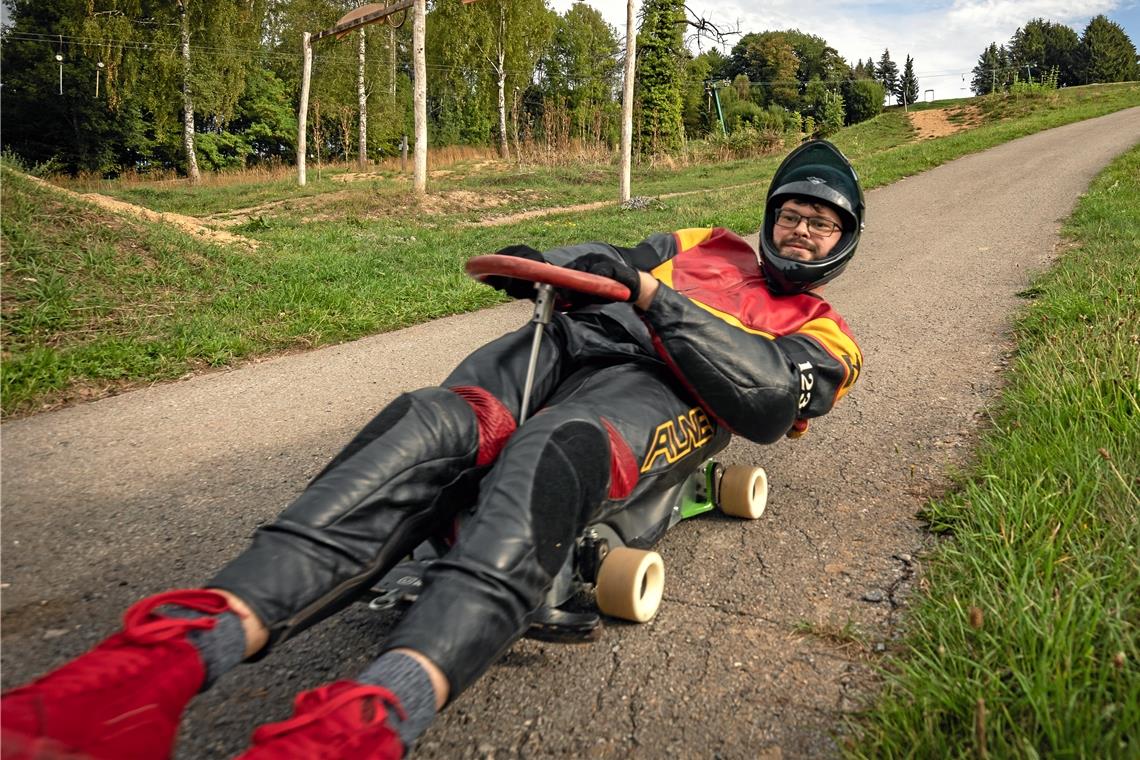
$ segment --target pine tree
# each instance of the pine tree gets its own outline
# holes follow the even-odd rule
[[[902,76],[899,81],[896,95],[901,103],[905,105],[912,104],[917,101],[919,92],[919,85],[914,70],[913,60],[911,56],[907,55]]]
[[[976,95],[982,95],[991,93],[997,90],[999,79],[999,69],[1000,65],[998,45],[992,41],[979,58],[978,64],[974,67],[971,88]]]
[[[898,69],[895,63],[890,59],[889,49],[885,49],[878,63],[877,70],[878,75],[877,79],[884,87],[888,98],[897,91],[898,85]]]
[[[1089,83],[1127,81],[1137,77],[1137,52],[1133,43],[1121,27],[1103,15],[1099,15],[1088,22],[1081,39],[1081,49],[1085,64],[1084,82]]]

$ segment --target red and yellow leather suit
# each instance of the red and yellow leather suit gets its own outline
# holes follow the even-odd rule
[[[663,283],[645,311],[621,302],[555,314],[541,346],[532,401],[533,417],[516,427],[531,338],[529,326],[474,351],[440,386],[403,394],[377,415],[273,523],[257,529],[251,546],[208,584],[237,594],[269,626],[274,643],[294,634],[355,600],[414,547],[449,523],[460,509],[474,507],[450,553],[431,567],[418,600],[393,630],[384,648],[409,647],[429,656],[449,678],[452,698],[469,685],[524,632],[583,528],[603,515],[621,510],[644,494],[676,484],[736,434],[758,442],[775,442],[800,420],[823,415],[851,388],[861,369],[861,355],[843,320],[816,294],[773,296],[765,286],[755,253],[744,240],[724,229],[694,229],[652,236],[632,249],[592,242],[545,252],[549,262],[563,265],[588,252],[617,256]]]

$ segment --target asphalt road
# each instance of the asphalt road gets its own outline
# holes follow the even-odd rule
[[[523,641],[443,714],[420,742],[414,757],[817,757],[835,754],[845,717],[875,691],[873,669],[905,620],[903,606],[929,541],[914,515],[926,499],[947,487],[947,468],[962,463],[1002,378],[1016,296],[1055,254],[1059,224],[1101,167],[1140,140],[1140,107],[1024,138],[868,193],[868,229],[856,260],[826,295],[850,323],[865,352],[864,376],[851,395],[803,439],[764,447],[736,441],[723,459],[765,465],[773,484],[768,512],[753,524],[710,515],[680,524],[659,546],[667,566],[666,598],[659,616],[647,625],[611,624],[600,641],[580,647]],[[2,425],[3,685],[13,686],[80,652],[113,630],[127,604],[153,591],[200,583],[243,546],[256,525],[271,518],[376,409],[403,390],[437,382],[467,351],[528,319],[529,304],[513,304],[325,349],[269,360],[12,422]],[[393,617],[359,606],[290,642],[261,663],[240,667],[194,703],[182,725],[179,759],[225,757],[242,750],[255,724],[286,717],[294,692],[357,672],[374,655]],[[864,649],[803,632],[839,630],[850,622],[869,634],[873,644]]]

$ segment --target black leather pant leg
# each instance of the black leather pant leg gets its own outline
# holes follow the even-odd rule
[[[609,479],[609,451],[606,434],[597,416],[575,405],[545,409],[517,431],[482,484],[476,513],[462,526],[455,548],[429,569],[422,594],[390,636],[385,648],[408,647],[421,652],[441,668],[449,681],[453,698],[465,689],[524,632],[585,523],[605,495]]]
[[[256,530],[251,546],[219,572],[207,586],[230,591],[246,602],[269,629],[272,643],[288,638],[351,603],[395,563],[450,520],[462,505],[471,503],[484,468],[474,467],[480,443],[476,416],[471,406],[455,393],[442,388],[427,388],[400,396],[379,413],[276,520]]]

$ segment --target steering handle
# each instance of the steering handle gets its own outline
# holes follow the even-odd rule
[[[490,254],[473,257],[465,262],[465,270],[468,275],[481,281],[490,276],[502,276],[526,280],[571,290],[615,301],[628,301],[630,294],[629,289],[615,280],[605,277],[519,257],[500,254]]]

